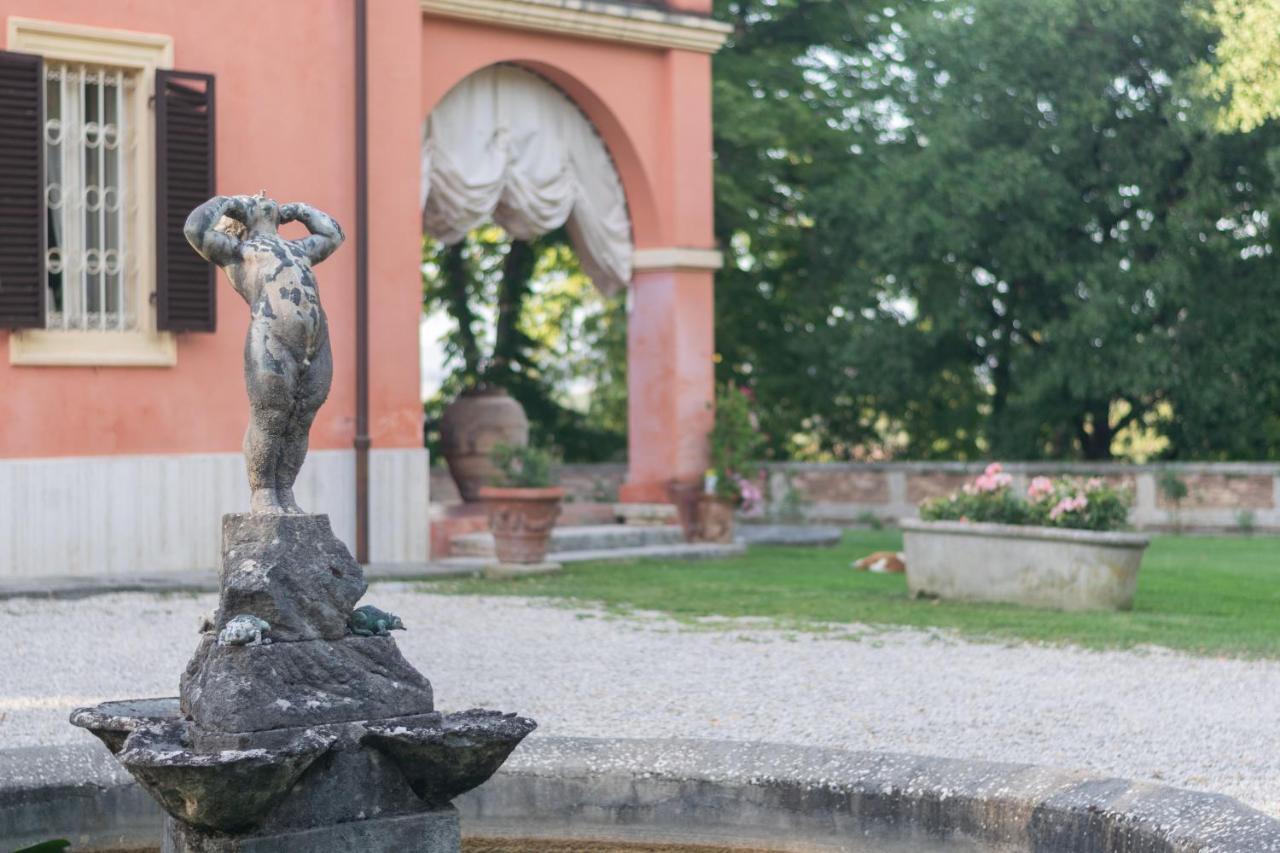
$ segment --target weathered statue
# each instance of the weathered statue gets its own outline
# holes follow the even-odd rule
[[[342,243],[345,235],[330,216],[304,203],[280,205],[261,192],[256,196],[215,197],[192,211],[185,225],[185,236],[199,255],[222,268],[251,309],[251,321],[245,346],[244,365],[251,415],[244,442],[253,513],[302,514],[293,496],[293,485],[307,453],[309,430],[319,406],[326,400],[332,379],[332,360],[326,317],[321,305],[312,266],[328,258]],[[312,234],[299,240],[287,240],[276,233],[280,224],[299,220]]]
[[[460,853],[459,814],[449,801],[487,780],[537,724],[524,717],[479,709],[449,714],[435,712],[432,683],[403,657],[390,633],[404,628],[403,619],[372,606],[356,607],[367,589],[363,569],[333,530],[327,515],[301,513],[291,491],[307,450],[309,428],[331,385],[332,365],[327,327],[311,268],[341,246],[344,234],[330,217],[304,204],[279,205],[264,194],[213,198],[191,213],[184,234],[201,257],[223,268],[252,311],[245,349],[245,372],[252,415],[244,445],[252,494],[252,512],[223,516],[219,608],[202,625],[198,647],[179,678],[179,697],[107,703],[73,712],[72,722],[93,732],[165,810],[164,853],[218,853],[367,850]],[[277,233],[279,224],[292,220],[305,224],[312,236],[288,241]]]

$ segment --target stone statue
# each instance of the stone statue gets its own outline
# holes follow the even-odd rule
[[[223,268],[252,311],[244,364],[252,415],[244,445],[252,489],[252,512],[224,515],[218,611],[203,624],[197,647],[180,678],[178,698],[115,702],[74,711],[71,722],[91,730],[167,812],[162,853],[277,853],[288,850],[460,853],[459,813],[449,802],[488,779],[537,724],[528,718],[478,709],[448,714],[435,711],[432,683],[405,659],[391,634],[405,627],[396,615],[359,603],[368,588],[362,569],[324,515],[302,513],[291,491],[307,450],[309,428],[332,380],[331,346],[311,267],[340,247],[344,234],[330,217],[304,204],[279,205],[264,194],[213,198],[191,213],[184,233],[199,255]],[[277,233],[279,224],[301,221],[312,235],[287,241]]]
[[[184,228],[186,239],[201,256],[222,268],[251,309],[251,321],[245,346],[244,369],[251,411],[244,447],[251,490],[251,512],[261,514],[303,514],[293,496],[293,485],[307,453],[309,430],[317,411],[328,395],[332,378],[332,359],[327,324],[312,268],[335,252],[345,238],[340,226],[328,215],[304,203],[278,204],[261,192],[255,196],[217,196],[193,210]],[[284,239],[276,232],[281,223],[300,221],[312,233],[299,240]]]

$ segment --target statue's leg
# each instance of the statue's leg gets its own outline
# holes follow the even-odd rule
[[[296,401],[282,447],[281,457],[276,473],[276,486],[280,503],[287,513],[302,513],[294,498],[293,487],[308,451],[309,431],[318,410],[327,397],[331,385],[333,368],[331,350],[326,339],[308,366],[301,370],[298,381]]]
[[[265,325],[254,322],[246,348],[246,382],[250,403],[250,422],[245,438],[244,449],[251,491],[251,511],[257,513],[282,513],[286,511],[278,495],[278,472],[292,416],[298,379],[296,366],[290,353],[271,338]]]

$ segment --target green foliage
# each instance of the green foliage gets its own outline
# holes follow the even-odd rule
[[[516,447],[500,442],[495,444],[490,453],[490,459],[500,472],[492,485],[506,487],[531,488],[543,488],[555,485],[559,481],[554,470],[559,461],[551,450],[533,444]]]
[[[1175,469],[1165,468],[1160,471],[1157,477],[1157,486],[1161,494],[1176,506],[1190,494],[1188,485]]]
[[[68,849],[71,842],[61,839],[42,842],[14,851],[14,853],[56,853]]]
[[[776,456],[860,458],[1108,458],[1136,432],[1167,438],[1166,456],[1214,458],[1280,458],[1280,268],[1271,240],[1280,140],[1273,125],[1226,137],[1213,131],[1206,107],[1195,99],[1198,70],[1212,59],[1217,32],[1182,3],[1153,0],[952,0],[886,3],[721,0],[716,12],[736,26],[730,44],[716,58],[717,234],[732,255],[716,290],[722,375],[757,391],[769,450]]]
[[[761,403],[760,432],[768,457],[853,458],[867,446],[881,443],[898,425],[884,423],[884,411],[917,406],[928,410],[939,396],[923,383],[909,390],[901,383],[903,365],[931,357],[926,353],[881,348],[860,310],[875,303],[863,288],[866,272],[857,255],[861,232],[856,198],[847,215],[817,219],[813,198],[814,189],[865,173],[875,165],[851,151],[874,146],[875,128],[853,112],[864,99],[863,84],[871,47],[893,31],[892,11],[883,3],[816,0],[716,0],[715,14],[734,26],[728,45],[713,58],[716,228],[718,242],[730,255],[716,282],[718,377],[754,391]]]
[[[788,483],[781,499],[778,503],[777,516],[780,521],[803,522],[806,516],[806,509],[812,504],[798,490]]]
[[[1084,480],[1080,478],[1064,477],[1051,481],[1041,477],[1036,479],[1045,481],[1044,488],[1037,494],[1034,489],[1038,483],[1034,480],[1029,495],[1031,524],[1100,531],[1118,530],[1128,527],[1128,516],[1133,500],[1132,492],[1095,478]]]
[[[425,312],[446,311],[454,323],[444,342],[449,374],[439,393],[425,403],[429,446],[438,451],[436,428],[445,407],[463,390],[487,383],[504,387],[526,410],[534,443],[556,444],[574,462],[614,461],[626,453],[626,313],[623,299],[602,297],[583,273],[562,229],[529,242],[511,240],[501,229],[490,227],[474,230],[461,242],[449,248],[429,239],[424,241],[423,283]],[[584,385],[593,389],[586,396],[573,390]]]
[[[875,551],[902,551],[902,536],[896,531],[849,531],[841,545],[833,549],[753,547],[744,558],[702,561],[650,560],[628,564],[600,563],[567,565],[562,573],[505,581],[470,580],[439,582],[426,586],[433,592],[547,597],[576,603],[597,602],[611,609],[661,612],[686,621],[715,616],[774,620],[786,626],[824,632],[834,623],[950,629],[977,638],[1075,644],[1091,648],[1127,648],[1161,646],[1209,656],[1228,655],[1280,659],[1280,631],[1275,631],[1275,614],[1280,606],[1280,586],[1275,583],[1276,566],[1280,563],[1280,538],[1156,536],[1144,557],[1132,612],[1060,612],[1005,605],[910,599],[903,576],[851,571],[850,562]],[[701,624],[733,629],[734,621]]]
[[[884,519],[872,511],[868,510],[863,510],[857,514],[854,520],[857,525],[869,528],[873,530],[882,530],[885,526]]]
[[[749,393],[731,382],[719,388],[716,396],[714,425],[708,436],[711,472],[716,478],[716,491],[722,497],[739,504],[745,499],[744,490],[750,492],[753,500],[759,499],[757,492],[749,482],[755,475],[752,466],[758,462],[760,443],[756,418],[753,412]]]
[[[1012,488],[1012,477],[1004,472],[998,463],[993,463],[978,477],[957,493],[924,501],[919,511],[923,520],[945,520],[1045,526],[1102,531],[1118,530],[1126,526],[1133,495],[1127,490],[1118,488],[1098,478],[1087,479],[1064,477],[1055,480],[1037,476],[1031,483],[1025,496],[1017,495]]]
[[[928,521],[956,521],[1021,525],[1032,524],[1029,503],[1014,494],[1010,488],[1006,487],[993,492],[973,493],[960,492],[926,501],[919,507],[921,519]]]
[[[1216,102],[1217,110],[1215,117],[1218,126],[1224,130],[1249,131],[1280,115],[1280,13],[1280,0],[1213,0],[1203,14],[1207,23],[1222,33],[1213,57],[1197,68],[1201,94]]]

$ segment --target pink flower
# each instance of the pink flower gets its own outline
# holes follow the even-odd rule
[[[1085,509],[1088,504],[1087,496],[1078,492],[1075,496],[1062,498],[1050,511],[1049,516],[1050,520],[1056,520],[1068,512],[1076,512]]]
[[[1038,476],[1033,479],[1028,488],[1027,495],[1032,501],[1037,501],[1052,494],[1053,490],[1053,483],[1048,477],[1042,476]]]
[[[757,482],[735,475],[734,478],[738,486],[741,500],[741,508],[744,515],[751,517],[762,514],[764,503],[764,496],[763,489]]]
[[[991,463],[974,481],[972,485],[972,491],[967,491],[968,495],[981,492],[986,493],[994,492],[1008,486],[1012,483],[1012,476],[1003,472],[1001,463]]]
[[[1087,491],[1094,491],[1103,488],[1103,482],[1099,477],[1094,477],[1087,480],[1086,487]]]

